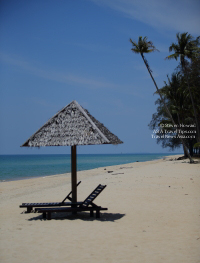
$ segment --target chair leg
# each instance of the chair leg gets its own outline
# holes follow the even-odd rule
[[[98,210],[96,210],[96,218],[100,218],[100,211]]]
[[[94,215],[93,210],[90,210],[90,217],[93,217]]]
[[[50,220],[51,220],[51,212],[47,212],[47,219]]]
[[[27,213],[30,213],[32,211],[32,207],[27,207]]]

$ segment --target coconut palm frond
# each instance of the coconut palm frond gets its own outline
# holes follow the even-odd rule
[[[176,59],[177,60],[179,56],[176,52],[175,54],[172,54],[166,57],[165,59],[170,59],[168,60],[172,59]]]
[[[178,45],[174,43],[173,42],[169,48],[170,53],[171,51],[175,51],[178,52],[179,50],[179,45]]]
[[[200,142],[199,142],[193,145],[195,146],[192,147],[196,148],[199,148],[200,146]]]
[[[153,44],[153,42],[147,40],[147,37],[145,37],[139,36],[138,41],[139,42],[132,41],[132,39],[130,39],[130,41],[133,46],[133,48],[131,50],[135,53],[141,53],[141,54],[154,52],[155,51],[159,51]]]

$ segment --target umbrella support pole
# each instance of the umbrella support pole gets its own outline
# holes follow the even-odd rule
[[[76,205],[73,205],[73,203],[77,203],[77,158],[76,145],[72,146],[71,147],[71,180],[72,194],[72,207],[76,207]],[[73,212],[73,214],[76,214],[76,212]]]

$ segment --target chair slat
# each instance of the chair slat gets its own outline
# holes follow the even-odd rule
[[[84,200],[81,206],[89,206],[94,200],[103,190],[106,186],[107,185],[100,185],[102,184],[98,185],[94,191]]]

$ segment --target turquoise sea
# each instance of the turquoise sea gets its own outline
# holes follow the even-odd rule
[[[45,155],[39,154],[41,155],[0,155],[0,181],[6,181],[24,179],[58,174],[67,173],[71,171],[71,159],[70,155],[58,154],[53,154]],[[165,155],[171,155],[167,153],[165,154],[79,154],[77,157],[77,167],[78,171],[94,169],[95,168],[130,163],[138,161],[141,162],[157,159],[163,158]]]

